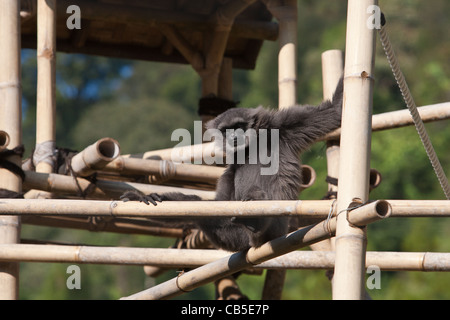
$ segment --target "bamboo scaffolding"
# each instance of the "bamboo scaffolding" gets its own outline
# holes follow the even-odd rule
[[[234,253],[227,257],[220,259],[188,272],[184,273],[173,279],[151,288],[124,298],[127,299],[151,300],[156,299],[166,299],[174,297],[210,282],[271,259],[289,252],[322,240],[331,237],[336,227],[336,217],[311,226],[300,229],[283,237],[275,239],[264,244],[257,248],[251,248],[247,251]],[[373,221],[375,215],[379,220],[390,216],[389,205],[384,205],[382,201],[378,201],[354,210],[348,213],[347,218],[350,223],[354,223],[353,218],[356,215],[363,214],[369,221]],[[362,221],[362,219],[358,219],[358,223]]]
[[[119,143],[115,140],[111,138],[102,138],[86,148],[82,151],[74,156],[71,161],[71,167],[74,173],[81,176],[88,176],[92,174],[97,170],[101,169],[109,163],[117,158],[120,154],[120,150]]]
[[[9,137],[9,146],[12,149],[22,144],[21,121],[22,110],[21,109],[21,78],[20,55],[21,44],[20,11],[20,3],[16,0],[4,0],[0,2],[0,60],[2,64],[2,68],[0,74],[0,129],[7,133]],[[17,263],[0,263],[0,299],[17,299],[18,295],[18,288],[19,266]],[[19,217],[2,216],[0,219],[0,244],[18,243],[20,236],[20,221]],[[18,176],[4,168],[0,168],[0,187],[12,191],[20,193],[22,190],[22,181]],[[8,160],[19,166],[21,165],[21,160],[19,156],[10,156]]]
[[[145,266],[150,265],[162,268],[196,268],[229,256],[229,252],[218,250],[192,249],[131,248],[127,247],[106,247],[58,245],[24,244],[1,244],[0,249],[0,261],[17,262],[101,264],[116,265],[132,265]],[[385,271],[412,271],[435,272],[450,272],[450,253],[426,252],[374,252],[368,251],[366,257],[366,268],[374,265]],[[272,269],[276,270],[289,269],[295,270],[314,269],[334,269],[335,251],[294,251],[253,266],[252,269]]]
[[[102,199],[118,199],[124,192],[132,190],[138,190],[146,194],[154,193],[177,192],[181,192],[187,194],[192,194],[200,196],[204,200],[213,200],[215,196],[215,192],[184,188],[172,187],[137,183],[117,181],[101,180],[96,180],[95,185],[83,178],[77,178],[64,175],[55,174],[39,173],[31,171],[25,171],[24,189],[37,189],[55,193],[75,195],[85,191],[87,198]]]
[[[377,0],[348,0],[345,65],[342,128],[340,146],[339,189],[337,205],[337,212],[342,212],[337,218],[336,245],[336,259],[333,282],[333,299],[363,299],[365,294],[364,285],[365,274],[364,270],[365,262],[366,240],[365,229],[353,226],[346,217],[351,213],[344,211],[357,199],[362,202],[367,202],[369,193],[370,149],[371,131],[373,74],[375,50],[375,30],[368,29],[366,22],[367,16],[366,11],[369,6],[378,4]]]

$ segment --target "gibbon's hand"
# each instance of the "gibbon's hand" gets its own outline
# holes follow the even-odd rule
[[[144,202],[148,206],[151,202],[155,207],[157,204],[157,202],[162,202],[162,200],[160,196],[156,193],[152,193],[148,195],[143,194],[142,192],[135,190],[131,190],[133,191],[128,191],[123,194],[119,198],[125,202],[130,201],[137,201]]]

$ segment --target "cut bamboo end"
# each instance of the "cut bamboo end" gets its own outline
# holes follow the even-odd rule
[[[10,142],[10,138],[7,132],[0,130],[0,151],[6,149],[8,146]]]
[[[382,200],[378,200],[368,204],[361,207],[357,209],[359,214],[348,215],[347,219],[351,224],[356,226],[361,227],[378,220],[387,218],[392,215],[392,208],[388,201]]]
[[[300,185],[300,189],[303,190],[310,187],[315,183],[316,179],[317,176],[315,171],[311,166],[307,165],[303,165],[301,166],[302,174],[302,184]]]
[[[74,172],[78,175],[83,176],[87,176],[95,172],[95,170],[103,168],[104,166],[118,157],[120,153],[119,143],[115,140],[111,138],[102,138],[79,153],[72,158],[71,165]]]

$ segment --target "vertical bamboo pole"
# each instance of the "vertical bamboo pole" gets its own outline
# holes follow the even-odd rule
[[[324,100],[331,100],[338,82],[343,73],[343,52],[340,50],[328,50],[322,54],[322,68],[323,90],[323,96]],[[327,168],[329,177],[338,178],[339,170],[339,159],[340,149],[338,140],[331,140],[326,142],[327,146],[326,154],[327,158]],[[330,238],[314,244],[310,247],[314,250],[333,251],[334,249],[334,238]],[[328,186],[328,191],[337,192],[337,186],[330,184]]]
[[[51,154],[55,147],[55,138],[56,88],[56,11],[56,0],[38,0],[37,19],[38,19],[37,38],[37,68],[38,72],[37,79],[37,109],[36,132],[36,149],[43,148],[44,155],[44,159],[36,164],[36,172],[52,173],[53,166]],[[47,147],[42,146],[47,145]]]
[[[20,49],[21,45],[20,40],[20,1],[14,0],[1,0],[0,5],[0,60],[2,64],[0,75],[0,129],[8,133],[10,139],[9,144],[9,148],[14,148],[21,144],[21,91],[20,58]],[[2,262],[0,265],[0,299],[18,299],[18,292],[19,264]],[[18,243],[20,235],[20,220],[18,217],[6,216],[0,216],[0,244]],[[21,179],[13,173],[0,167],[0,188],[6,189],[17,192],[21,192]],[[12,156],[8,160],[20,166],[22,160],[17,156]]]
[[[279,44],[278,67],[279,106],[279,108],[289,107],[296,104],[297,66],[296,61],[297,57],[296,53],[297,47],[297,0],[266,0],[266,4],[270,12],[276,17],[279,22]]]
[[[375,30],[368,28],[367,23],[369,16],[366,12],[369,5],[377,5],[378,0],[348,0],[345,67],[344,78],[343,116],[342,125],[340,162],[339,173],[339,189],[337,209],[336,254],[336,259],[333,289],[333,299],[362,299],[364,295],[364,277],[366,241],[365,229],[352,226],[347,219],[348,213],[347,209],[356,197],[363,202],[368,201],[369,187],[370,155],[373,76],[375,49]]]
[[[38,0],[37,5],[37,88],[36,133],[36,145],[33,158],[34,164],[36,168],[36,172],[49,173],[53,173],[54,162],[53,153],[55,149],[56,127],[55,123],[56,111],[56,0]],[[31,190],[25,194],[25,198],[51,198],[51,193],[39,190]]]

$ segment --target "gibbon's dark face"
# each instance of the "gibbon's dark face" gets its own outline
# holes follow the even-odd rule
[[[253,114],[254,113],[252,109],[234,108],[226,111],[207,123],[207,129],[215,129],[219,131],[223,141],[216,139],[216,143],[224,148],[228,151],[235,152],[247,148],[252,140],[253,137],[256,137],[256,131],[253,127],[255,120]]]

